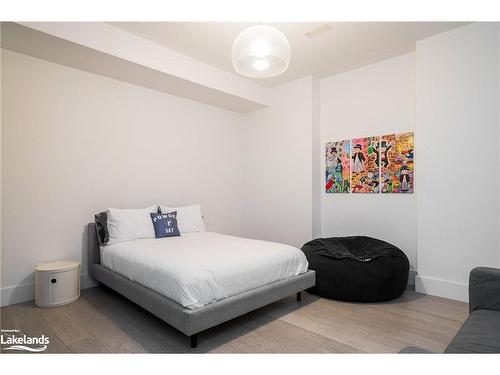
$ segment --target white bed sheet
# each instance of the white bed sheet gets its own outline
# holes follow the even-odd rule
[[[157,239],[138,239],[101,247],[101,261],[102,265],[175,301],[186,308],[194,309],[231,296],[280,280],[306,272],[309,264],[302,251],[294,247],[278,243],[248,239],[209,232],[184,233],[182,236]]]

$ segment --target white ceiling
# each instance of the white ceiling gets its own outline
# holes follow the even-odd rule
[[[267,100],[267,88],[188,57],[149,41],[141,40],[137,44],[137,37],[102,22],[61,23],[55,22],[29,22],[23,23],[1,22],[1,48],[114,79],[233,111],[242,113],[265,107]]]
[[[265,79],[254,79],[254,81],[270,86],[283,83],[309,75],[313,75],[321,78],[347,71],[415,50],[415,41],[467,24],[456,22],[330,22],[331,30],[312,38],[307,37],[304,33],[324,23],[269,23],[284,33],[290,43],[292,51],[292,58],[288,71],[279,76]],[[231,61],[231,46],[238,33],[253,23],[177,22],[115,22],[110,24],[165,46],[190,57],[228,71],[234,72]]]

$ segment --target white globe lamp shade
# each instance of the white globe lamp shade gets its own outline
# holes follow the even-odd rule
[[[233,44],[232,49],[232,62],[235,70],[241,75],[254,78],[264,78],[276,76],[286,71],[289,65],[291,53],[290,48],[290,44],[286,38],[280,31],[273,27],[265,25],[255,25],[244,30],[238,35]]]

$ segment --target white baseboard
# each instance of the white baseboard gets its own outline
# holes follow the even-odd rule
[[[27,284],[21,284],[21,285],[5,287],[0,289],[0,306],[5,306],[18,303],[27,301],[34,300],[34,283],[29,283]]]
[[[465,284],[416,275],[416,270],[410,270],[408,285],[414,285],[417,292],[468,302],[468,286]],[[18,303],[34,300],[34,283],[29,283],[16,286],[7,287],[0,289],[0,306],[5,306]],[[99,285],[86,273],[81,275],[81,290]]]
[[[34,283],[28,283],[15,286],[11,286],[0,289],[0,306],[5,306],[28,301],[34,300]],[[85,289],[99,285],[86,273],[80,275],[80,281],[81,289]]]
[[[464,283],[454,282],[456,281],[443,280],[424,276],[416,275],[415,280],[415,290],[421,293],[433,295],[445,298],[468,302],[468,284]]]

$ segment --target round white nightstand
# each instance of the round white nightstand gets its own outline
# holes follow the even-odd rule
[[[35,270],[35,305],[42,307],[52,307],[59,306],[70,303],[78,299],[80,295],[80,263],[71,261],[60,261],[36,265]]]

